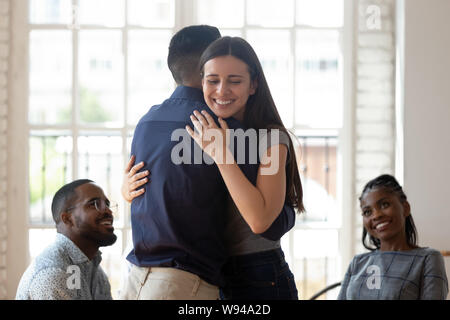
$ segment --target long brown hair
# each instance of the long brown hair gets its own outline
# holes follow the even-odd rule
[[[305,211],[303,204],[303,192],[295,154],[294,146],[287,130],[284,126],[273,99],[260,62],[255,52],[248,42],[239,37],[230,37],[226,36],[216,40],[205,50],[200,59],[199,66],[203,73],[203,68],[206,62],[217,57],[230,55],[246,63],[250,74],[251,81],[256,81],[257,85],[255,93],[248,98],[244,115],[244,125],[248,128],[257,129],[278,129],[286,133],[289,138],[289,150],[286,167],[286,197],[288,204],[298,209],[298,213]]]

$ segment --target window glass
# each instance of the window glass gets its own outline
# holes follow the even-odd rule
[[[297,158],[301,172],[301,176],[304,204],[307,209],[306,213],[302,215],[302,221],[328,222],[334,226],[339,225],[339,219],[337,197],[336,193],[337,165],[337,139],[332,137],[323,138],[305,137],[300,137],[301,151]]]
[[[278,111],[282,119],[285,126],[289,128],[293,126],[292,116],[293,112],[293,94],[292,90],[293,86],[293,82],[291,62],[291,49],[290,32],[285,30],[256,30],[252,29],[247,31],[247,38],[249,42],[254,49],[262,65],[270,90]]]
[[[297,0],[296,9],[296,16],[297,24],[310,26],[315,27],[343,27],[343,0]]]
[[[110,27],[120,27],[124,25],[125,17],[124,13],[125,11],[125,4],[124,0],[78,0],[79,4],[77,8],[77,12],[78,22],[82,25],[98,25]]]
[[[247,0],[247,23],[253,26],[253,25],[265,27],[289,27],[293,26],[294,22],[294,0],[280,0],[276,1],[270,0]]]
[[[244,23],[244,12],[245,0],[229,0],[225,1],[221,0],[197,0],[197,16],[199,24],[205,24],[214,26],[219,27],[234,28],[238,27],[242,27]]]
[[[29,0],[29,19],[30,23],[35,24],[69,24],[72,20],[72,13],[73,9],[72,4],[72,0]]]
[[[128,0],[128,23],[132,25],[136,25],[148,27],[169,27],[169,28],[174,26],[175,12],[174,7],[176,2],[172,0]]]
[[[123,119],[123,89],[124,85],[123,70],[122,35],[120,31],[109,30],[105,31],[97,31],[85,30],[79,32],[79,81],[78,85],[79,113],[79,118],[82,123],[95,124],[101,124],[108,127],[121,126]]]
[[[296,37],[296,118],[295,120],[297,125],[313,128],[338,128],[342,127],[343,88],[342,65],[342,52],[340,46],[340,31],[314,30],[298,30]]]
[[[219,29],[222,36],[239,37],[243,37],[242,32],[240,29]]]
[[[43,252],[45,248],[52,244],[56,238],[56,229],[52,228],[47,229],[43,229],[31,228],[28,233],[29,239],[29,247],[30,261],[34,260],[37,256]]]
[[[78,173],[79,177],[87,178],[92,180],[102,188],[106,196],[112,201],[118,203],[118,212],[115,218],[114,226],[123,226],[123,219],[124,205],[120,191],[120,187],[122,183],[122,174],[124,165],[123,161],[122,138],[112,131],[110,135],[99,134],[92,132],[82,132],[78,139]]]
[[[71,122],[72,102],[72,39],[70,31],[60,31],[34,30],[30,32],[30,40],[29,48],[30,52],[29,79],[29,122],[33,124],[67,124]]]
[[[111,288],[111,294],[114,300],[119,299],[119,291],[121,287],[121,279],[123,274],[126,270],[123,269],[127,266],[122,255],[123,249],[123,234],[122,230],[116,228],[116,222],[114,222],[114,233],[117,237],[116,242],[112,245],[99,248],[102,254],[102,260],[100,265],[107,275]]]
[[[138,120],[154,105],[159,104],[169,97],[174,87],[174,81],[167,65],[168,46],[171,36],[171,31],[141,30],[130,30],[128,38],[128,123],[133,126],[137,125]]]
[[[31,132],[29,140],[29,181],[30,223],[47,224],[54,225],[51,209],[51,205],[55,192],[64,184],[72,180],[72,138],[68,132],[42,131]]]

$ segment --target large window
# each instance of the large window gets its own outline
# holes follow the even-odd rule
[[[307,214],[299,217],[295,229],[282,238],[282,245],[295,275],[301,299],[307,298],[327,284],[339,280],[340,264],[339,231],[341,227],[340,185],[337,181],[339,170],[339,149],[343,119],[343,58],[344,2],[340,0],[182,0],[28,0],[29,78],[28,121],[29,145],[29,246],[31,259],[55,238],[50,206],[53,195],[62,184],[78,178],[90,178],[103,187],[108,197],[119,202],[119,213],[115,223],[118,240],[115,245],[103,249],[103,265],[110,278],[115,297],[119,287],[124,258],[131,239],[129,207],[121,198],[120,190],[123,168],[129,156],[131,139],[136,123],[151,105],[157,104],[170,95],[175,85],[166,64],[167,49],[171,36],[181,27],[192,24],[210,24],[219,27],[223,35],[242,36],[250,42],[260,58],[274,98],[284,123],[299,139],[299,165],[301,169]]]

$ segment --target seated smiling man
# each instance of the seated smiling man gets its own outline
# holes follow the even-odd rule
[[[111,300],[111,290],[108,278],[100,266],[101,254],[99,247],[112,245],[116,240],[117,236],[113,232],[113,210],[116,209],[105,196],[103,190],[91,180],[84,179],[74,181],[64,186],[57,191],[52,201],[52,214],[55,221],[57,230],[56,241],[48,247],[35,259],[22,276],[15,299],[22,300]]]

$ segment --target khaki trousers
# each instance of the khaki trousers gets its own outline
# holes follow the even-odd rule
[[[132,265],[128,278],[120,293],[120,300],[215,300],[219,299],[219,291],[218,287],[210,284],[203,280],[198,276],[189,272],[175,268],[163,267],[139,267]]]

